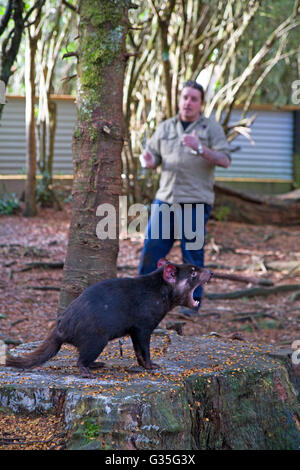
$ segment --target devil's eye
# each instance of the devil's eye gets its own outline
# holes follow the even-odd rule
[[[197,274],[195,270],[192,270],[191,274],[191,278],[192,276],[193,278],[197,276]]]

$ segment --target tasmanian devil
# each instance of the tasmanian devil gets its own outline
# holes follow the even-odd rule
[[[110,340],[127,335],[131,337],[137,361],[139,365],[147,369],[158,367],[150,360],[150,338],[153,331],[168,312],[177,305],[195,308],[198,302],[193,299],[193,293],[196,287],[209,281],[212,274],[209,270],[201,268],[188,264],[175,264],[163,259],[158,261],[157,270],[149,274],[131,278],[121,278],[104,280],[89,287],[58,316],[55,326],[43,342],[32,352],[21,357],[13,356],[7,353],[5,365],[24,369],[40,365],[56,355],[63,343],[74,345],[79,350],[79,356],[77,364],[83,377],[95,377],[90,372],[89,367],[100,367],[101,363],[94,362]]]

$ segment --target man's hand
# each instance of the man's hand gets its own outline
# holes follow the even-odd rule
[[[155,168],[155,159],[152,153],[148,151],[146,151],[142,154],[141,154],[139,158],[142,166],[144,168]]]
[[[214,165],[220,166],[226,168],[230,165],[230,160],[228,156],[222,152],[214,151],[210,149],[206,146],[202,144],[203,152],[200,156]],[[182,144],[189,147],[193,150],[197,152],[198,151],[198,147],[200,143],[199,136],[198,138],[197,134],[194,130],[192,134],[184,134],[182,138]]]
[[[187,146],[196,151],[197,151],[200,141],[196,132],[194,130],[192,134],[184,134],[182,138],[182,141],[183,145]]]

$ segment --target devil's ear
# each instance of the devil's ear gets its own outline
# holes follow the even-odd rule
[[[159,268],[166,265],[168,262],[166,258],[162,258],[158,260],[157,264],[157,268]]]
[[[169,263],[164,266],[163,277],[166,282],[173,284],[176,282],[176,276],[177,270],[176,266],[170,263]]]

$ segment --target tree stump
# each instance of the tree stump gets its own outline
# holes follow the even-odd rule
[[[161,368],[149,372],[136,366],[132,345],[128,337],[122,345],[122,358],[120,354],[118,340],[111,341],[99,359],[105,361],[104,367],[93,372],[96,379],[82,379],[75,365],[77,357],[73,348],[64,346],[57,356],[40,368],[24,372],[0,367],[0,397],[1,413],[5,410],[21,413],[54,413],[58,407],[62,410],[67,432],[66,449],[154,450],[241,449],[300,449],[300,412],[297,398],[300,382],[300,376],[293,368],[289,357],[281,359],[276,350],[246,342],[211,336],[195,337],[182,337],[173,332],[153,334],[151,346],[153,359]],[[37,344],[16,347],[15,353],[27,351]]]

